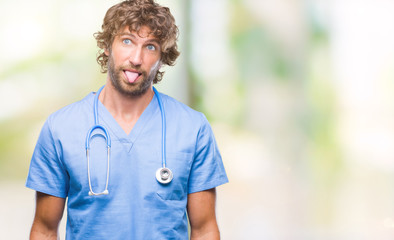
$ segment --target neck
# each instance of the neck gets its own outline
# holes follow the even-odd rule
[[[106,85],[100,94],[99,99],[126,133],[129,134],[132,129],[139,118],[151,101],[154,95],[153,89],[149,88],[146,92],[139,96],[126,96],[115,89],[112,84],[111,81],[107,81]]]

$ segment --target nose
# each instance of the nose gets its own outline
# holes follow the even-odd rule
[[[133,65],[138,66],[142,64],[142,49],[138,47],[136,47],[131,53],[129,60]]]

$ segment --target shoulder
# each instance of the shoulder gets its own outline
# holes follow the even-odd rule
[[[75,124],[75,122],[80,122],[84,118],[87,113],[91,113],[93,108],[93,100],[94,94],[90,92],[88,95],[79,101],[75,102],[63,107],[49,115],[47,122],[52,130],[57,127],[61,126],[63,127],[69,124]]]
[[[193,109],[187,105],[165,94],[160,93],[166,113],[166,117],[174,119],[175,118],[184,121],[192,121],[201,125],[206,124],[207,120],[204,114],[200,112]]]

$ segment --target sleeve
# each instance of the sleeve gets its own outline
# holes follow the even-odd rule
[[[196,145],[196,150],[189,179],[188,189],[188,193],[192,193],[214,188],[220,185],[227,183],[228,179],[225,171],[221,156],[218,148],[216,142],[213,132],[210,125],[204,115],[202,115],[202,124],[198,133]]]
[[[28,176],[26,182],[26,187],[30,188],[37,191],[57,197],[66,198],[68,193],[68,189],[69,177],[60,159],[52,132],[50,128],[49,118],[45,123],[42,129],[33,154],[30,165]]]

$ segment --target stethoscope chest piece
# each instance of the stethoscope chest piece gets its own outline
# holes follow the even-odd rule
[[[159,168],[156,172],[156,178],[158,182],[163,184],[167,184],[171,182],[173,178],[173,175],[171,170],[165,167],[161,168]]]

